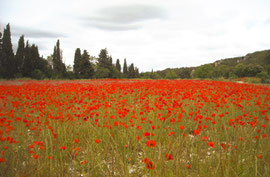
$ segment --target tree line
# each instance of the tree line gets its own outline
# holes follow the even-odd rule
[[[100,53],[98,57],[90,56],[86,49],[82,51],[79,47],[75,50],[73,67],[69,65],[67,66],[63,61],[63,52],[60,47],[60,42],[58,39],[54,47],[53,54],[46,59],[40,56],[38,48],[35,44],[31,44],[27,41],[24,40],[24,35],[20,36],[18,43],[18,47],[16,53],[14,54],[12,46],[10,25],[8,23],[3,32],[3,37],[0,29],[0,78],[9,79],[20,78],[24,77],[36,79],[43,79],[47,78],[58,79],[80,79],[103,78],[139,78],[140,76],[139,69],[132,63],[128,66],[125,58],[123,66],[122,68],[119,59],[117,59],[115,65],[113,62],[112,56],[109,55],[107,49],[101,49]]]

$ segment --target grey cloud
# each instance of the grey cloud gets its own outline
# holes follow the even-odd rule
[[[128,30],[136,30],[142,27],[142,26],[143,25],[139,23],[148,20],[153,20],[166,18],[167,15],[165,9],[161,8],[162,7],[155,6],[136,4],[132,4],[134,5],[117,6],[109,7],[101,9],[97,12],[95,16],[92,16],[84,18],[84,25],[97,28],[103,30],[119,31]]]
[[[140,26],[138,25],[128,25],[120,24],[108,23],[98,22],[98,21],[94,23],[93,22],[91,26],[102,30],[111,31],[121,31],[136,30],[140,28]]]
[[[49,31],[37,29],[23,27],[15,26],[11,26],[11,31],[12,35],[16,36],[20,36],[23,35],[28,38],[51,38],[66,37],[66,36],[60,33]]]

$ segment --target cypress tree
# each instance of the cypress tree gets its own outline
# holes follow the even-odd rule
[[[65,65],[62,61],[62,56],[61,54],[60,43],[58,39],[55,47],[54,48],[53,59],[52,63],[53,61],[53,70],[56,75],[56,77],[63,77],[65,75],[66,69]]]
[[[135,78],[139,78],[140,77],[139,70],[136,66],[135,68]]]
[[[80,48],[77,48],[75,52],[74,61],[73,70],[76,78],[77,77],[79,76],[80,68],[80,63],[81,59],[82,55],[81,57],[81,52]]]
[[[33,68],[31,60],[31,48],[28,41],[27,40],[26,45],[24,51],[24,61],[22,67],[22,73],[24,77],[31,77],[31,73],[33,69]]]
[[[34,44],[33,43],[30,49],[31,57],[31,61],[32,71],[36,69],[40,69],[39,70],[41,69],[40,64],[41,66],[40,62],[41,64],[41,59],[39,55],[38,47]]]
[[[120,73],[121,71],[121,67],[119,59],[117,59],[116,64],[116,68]]]
[[[15,58],[16,64],[16,71],[17,73],[21,73],[22,75],[22,71],[23,63],[25,59],[25,50],[24,35],[22,35],[19,40],[18,42],[18,46]]]
[[[123,73],[124,74],[127,76],[128,74],[128,70],[126,60],[125,58],[124,60]]]
[[[128,77],[131,78],[135,78],[135,73],[134,64],[133,63],[129,66],[128,71]]]
[[[3,46],[2,44],[3,50],[3,60],[2,58],[3,64],[3,70],[4,74],[3,74],[5,78],[13,78],[15,74],[16,70],[15,64],[15,60],[13,51],[12,47],[11,38],[10,25],[8,24],[4,30],[3,39]]]

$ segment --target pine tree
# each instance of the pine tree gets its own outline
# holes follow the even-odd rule
[[[116,68],[120,73],[121,71],[121,67],[119,59],[117,59],[116,64]]]
[[[22,75],[22,71],[23,63],[25,59],[25,50],[24,35],[22,35],[19,40],[18,42],[18,46],[15,58],[16,64],[16,71],[17,73],[21,73]]]
[[[8,24],[4,30],[3,39],[3,46],[2,44],[3,50],[3,56],[2,60],[3,62],[2,67],[4,74],[3,74],[5,78],[14,78],[15,72],[16,72],[15,61],[14,55],[12,47],[11,38],[10,25]]]
[[[126,60],[125,58],[124,60],[123,73],[123,74],[127,76],[128,74],[128,70]]]
[[[75,52],[74,61],[73,70],[76,78],[79,76],[80,68],[81,55],[81,51],[80,48],[77,48]]]

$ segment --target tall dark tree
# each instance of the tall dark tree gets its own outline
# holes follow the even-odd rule
[[[14,55],[12,47],[11,38],[10,25],[8,24],[4,30],[3,39],[3,46],[2,44],[3,50],[3,56],[2,60],[3,64],[3,68],[2,68],[4,73],[4,77],[9,78],[13,78],[15,74],[16,70],[15,61]]]
[[[24,61],[22,67],[22,73],[24,77],[31,77],[31,73],[33,69],[33,65],[31,59],[31,48],[28,41],[27,40],[26,45],[24,49]]]
[[[135,78],[139,78],[140,77],[139,70],[136,66],[135,68]]]
[[[126,60],[125,58],[124,60],[123,73],[123,74],[127,76],[128,74],[128,70]]]
[[[121,71],[121,67],[119,59],[117,59],[116,64],[116,68],[120,73]]]
[[[131,78],[135,78],[135,73],[134,64],[132,63],[128,68],[128,77]]]
[[[114,74],[113,75],[114,71],[115,68],[112,67],[114,67],[112,63],[112,57],[110,56],[108,56],[108,52],[106,48],[105,49],[101,49],[99,56],[98,61],[97,73],[101,73],[99,74],[103,76],[101,78],[112,78]],[[99,78],[100,78],[97,74],[96,73],[96,77]]]
[[[16,73],[21,73],[22,75],[22,71],[23,63],[25,59],[25,48],[24,35],[22,35],[19,40],[18,42],[18,46],[15,58],[16,66]]]
[[[60,43],[58,39],[55,48],[54,46],[53,61],[53,70],[56,75],[56,77],[64,77],[66,70],[65,64],[62,61],[62,56],[61,54]]]
[[[109,62],[108,52],[106,48],[105,49],[101,49],[98,60],[98,64],[100,67],[107,68],[110,66],[110,60]]]
[[[86,79],[91,78],[92,78],[94,73],[94,69],[91,63],[90,62],[90,57],[87,51],[85,49],[83,53],[84,54],[82,54],[80,63],[79,66],[80,64],[79,71],[79,77],[82,78]]]
[[[34,44],[32,44],[30,50],[31,56],[32,70],[39,69],[40,71],[41,67],[40,65],[41,59],[39,55],[38,47]]]
[[[79,76],[80,66],[81,56],[82,58],[81,53],[81,52],[80,48],[77,48],[75,52],[74,61],[73,70],[76,78],[77,77]]]

